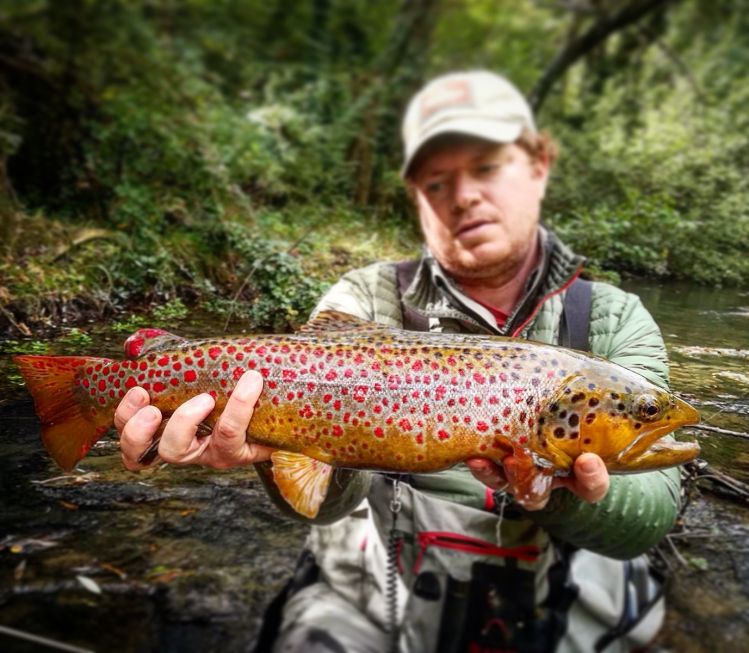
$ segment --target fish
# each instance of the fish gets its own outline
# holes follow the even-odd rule
[[[273,448],[273,479],[281,494],[297,513],[314,519],[325,498],[334,467],[401,473],[437,472],[478,456],[500,463],[510,454],[515,460],[508,475],[508,490],[525,508],[546,505],[555,475],[569,474],[576,458],[585,451],[599,454],[610,473],[627,473],[660,469],[689,462],[699,454],[699,444],[662,438],[677,428],[699,422],[699,413],[691,405],[641,376],[601,357],[532,341],[486,335],[413,332],[379,325],[336,311],[323,311],[295,333],[188,340],[159,329],[139,329],[124,342],[125,359],[23,355],[14,358],[33,398],[42,426],[42,440],[55,462],[69,471],[112,426],[115,408],[130,387],[141,386],[166,419],[188,398],[206,391],[215,399],[215,408],[200,427],[209,434],[239,378],[250,369],[263,376],[263,389],[248,427],[247,439]]]

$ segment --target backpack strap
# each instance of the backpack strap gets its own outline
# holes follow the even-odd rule
[[[402,314],[402,327],[407,330],[416,331],[429,331],[429,320],[403,303],[403,297],[406,291],[413,281],[420,262],[419,260],[409,260],[396,263],[396,279]]]
[[[565,293],[564,304],[559,330],[559,342],[561,346],[587,352],[590,348],[589,340],[590,322],[590,316],[592,301],[592,282],[577,278],[570,286]]]

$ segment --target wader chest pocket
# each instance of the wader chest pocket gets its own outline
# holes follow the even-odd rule
[[[542,644],[535,601],[536,573],[532,570],[519,568],[517,561],[535,562],[539,554],[537,546],[500,547],[488,541],[448,532],[421,532],[416,535],[417,552],[413,568],[415,576],[412,592],[424,610],[428,604],[433,615],[430,622],[439,621],[439,632],[433,650],[437,653],[540,653],[545,650]],[[435,565],[438,557],[443,563]]]

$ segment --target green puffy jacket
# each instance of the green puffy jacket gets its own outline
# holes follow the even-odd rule
[[[556,490],[544,510],[526,512],[527,518],[553,536],[575,545],[607,556],[625,559],[635,557],[659,541],[672,527],[679,509],[679,475],[676,469],[613,477],[608,495],[598,505],[584,502],[565,490]],[[524,297],[502,329],[497,328],[494,319],[486,309],[462,293],[443,272],[428,252],[423,256],[414,279],[402,298],[405,304],[428,319],[431,331],[489,333],[522,337],[547,343],[557,343],[565,288],[579,273],[584,260],[570,251],[550,232],[541,229],[542,263],[529,280]],[[657,325],[636,296],[604,283],[594,283],[589,338],[591,351],[639,373],[663,388],[668,385],[668,367],[664,344]],[[346,274],[322,299],[316,310],[337,310],[389,326],[402,327],[402,308],[397,286],[395,264],[378,263]],[[475,479],[463,465],[440,473],[411,476],[411,486],[441,498],[478,508],[484,507],[486,487]],[[368,493],[370,473],[345,471],[346,483],[331,484],[339,489],[331,492],[314,523],[329,523],[351,512]],[[268,488],[280,508],[290,515],[289,507]],[[260,467],[261,475],[268,486],[268,465]]]

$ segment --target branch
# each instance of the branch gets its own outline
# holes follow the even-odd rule
[[[530,94],[529,101],[534,113],[538,113],[547,95],[556,81],[562,77],[568,68],[607,39],[612,34],[638,21],[649,13],[668,3],[671,0],[640,0],[624,6],[610,15],[601,15],[591,27],[580,37],[568,43],[549,64]]]

